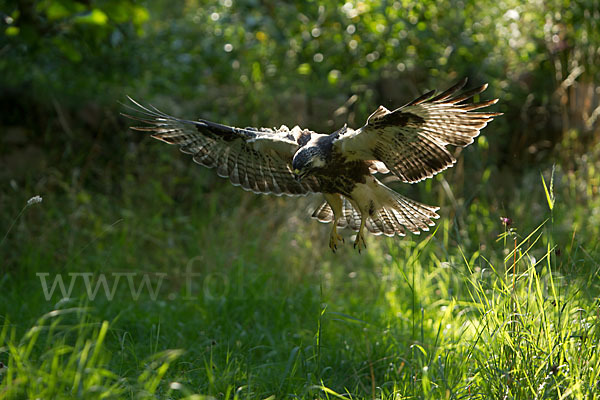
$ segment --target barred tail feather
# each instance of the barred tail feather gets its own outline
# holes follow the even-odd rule
[[[439,218],[437,211],[440,207],[429,206],[415,201],[403,196],[388,188],[382,186],[388,193],[388,201],[367,218],[365,225],[366,229],[374,235],[399,236],[405,236],[407,230],[414,234],[418,234],[422,231],[429,231],[429,227],[435,224],[433,220]],[[338,220],[337,227],[342,228],[349,228],[355,231],[359,231],[361,219],[361,214],[346,197],[343,197],[343,214]],[[334,214],[328,203],[325,201],[313,212],[312,217],[324,223],[334,222]]]
[[[346,197],[342,197],[342,205],[343,215],[338,220],[337,226],[340,228],[344,228],[348,227],[353,230],[358,231],[360,227],[361,219],[360,213],[353,207],[351,203]],[[324,201],[312,214],[312,218],[316,219],[320,222],[325,223],[331,223],[334,219],[334,214],[332,209],[328,202]]]
[[[334,217],[334,214],[332,209],[327,201],[325,201],[312,213],[312,218],[316,219],[320,222],[327,223],[332,222]]]

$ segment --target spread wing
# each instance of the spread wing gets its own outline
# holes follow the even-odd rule
[[[182,152],[192,155],[195,162],[210,168],[215,168],[219,176],[229,178],[233,184],[256,193],[269,193],[279,195],[301,195],[319,191],[319,185],[315,177],[307,177],[300,182],[295,179],[291,168],[292,158],[297,149],[308,141],[312,132],[295,127],[291,130],[284,126],[278,129],[262,128],[237,128],[202,120],[192,121],[179,119],[168,115],[151,106],[147,108],[129,98],[136,107],[127,106],[142,116],[123,115],[148,125],[131,129],[152,132],[151,136],[169,144],[178,145]]]
[[[398,109],[390,111],[381,105],[368,119],[366,125],[356,131],[351,131],[338,137],[334,142],[335,148],[349,159],[378,160],[384,163],[388,170],[407,183],[414,183],[430,177],[452,166],[456,161],[445,147],[449,145],[464,147],[472,143],[474,139],[493,117],[502,114],[491,112],[472,112],[496,103],[497,99],[464,105],[465,101],[482,92],[487,88],[487,84],[474,89],[459,93],[467,82],[467,78],[435,97],[435,91],[429,92]]]

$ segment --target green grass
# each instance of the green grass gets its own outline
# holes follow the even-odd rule
[[[442,218],[430,234],[403,238],[369,237],[367,252],[358,256],[348,242],[334,256],[325,245],[329,227],[305,218],[311,200],[259,197],[235,189],[205,172],[158,161],[153,175],[133,172],[122,177],[120,194],[100,195],[110,183],[99,177],[96,191],[66,184],[45,193],[43,202],[24,209],[0,247],[2,257],[0,359],[7,367],[0,374],[0,398],[191,398],[242,399],[288,398],[477,399],[594,399],[600,397],[599,249],[596,240],[597,179],[581,168],[573,180],[558,167],[553,184],[540,182],[539,171],[533,171],[511,187],[506,201],[495,198],[497,184],[477,178],[484,183],[469,196],[457,195],[457,204],[425,188],[419,199],[444,206]],[[111,300],[101,288],[92,301],[87,294],[83,274],[77,277],[69,299],[63,300],[58,289],[47,301],[36,273],[48,273],[48,283],[60,273],[68,284],[69,273],[90,273],[92,289],[104,273],[110,288],[118,274],[122,275]],[[7,230],[29,197],[14,192],[1,220]],[[130,273],[135,290],[145,273],[157,296],[144,288],[134,300],[126,274]],[[510,215],[513,224],[505,228],[498,217]],[[185,276],[188,267],[199,275],[189,281]],[[432,186],[443,186],[442,176]],[[552,191],[552,210],[547,206]]]

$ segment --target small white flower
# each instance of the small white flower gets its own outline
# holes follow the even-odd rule
[[[41,203],[42,201],[43,200],[41,196],[37,195],[31,198],[27,201],[27,206],[29,206],[35,204]]]

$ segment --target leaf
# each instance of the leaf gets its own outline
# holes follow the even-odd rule
[[[555,203],[554,190],[553,184],[555,167],[554,165],[552,171],[551,177],[550,186],[549,190],[545,182],[543,175],[541,175],[543,185],[547,200],[550,209],[552,212]]]
[[[336,69],[332,69],[328,74],[328,77],[327,77],[329,84],[334,85],[337,83],[341,75],[340,71]]]
[[[133,13],[132,20],[134,24],[138,26],[142,24],[147,21],[150,17],[149,11],[145,8],[141,6],[135,6],[133,9]]]
[[[20,28],[15,26],[10,26],[6,28],[5,32],[6,36],[16,36],[19,34],[20,30]]]
[[[306,63],[305,63],[298,65],[298,73],[302,75],[309,75],[311,72],[311,68],[310,64]]]
[[[93,9],[92,11],[76,18],[75,19],[76,22],[94,25],[98,25],[102,26],[106,24],[108,20],[108,16],[100,9]]]
[[[45,10],[46,15],[49,20],[53,21],[69,17],[79,12],[83,12],[85,9],[85,5],[77,3],[73,1],[55,1],[47,3],[47,7]],[[44,5],[40,6],[44,8]]]
[[[313,388],[319,389],[326,393],[327,394],[334,396],[335,398],[347,400],[348,398],[323,385],[319,386],[313,386]]]
[[[79,50],[68,41],[62,38],[56,37],[53,42],[63,55],[64,55],[72,62],[78,63],[82,61],[82,56]]]

